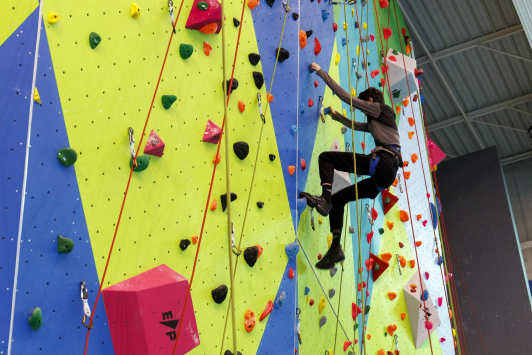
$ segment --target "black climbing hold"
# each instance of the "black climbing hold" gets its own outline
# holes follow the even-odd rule
[[[248,58],[250,62],[253,66],[255,66],[259,63],[260,59],[261,58],[259,54],[251,53],[248,56]]]
[[[264,202],[257,202],[257,206],[260,208],[263,208],[264,206]]]
[[[182,239],[179,245],[182,251],[186,250],[191,243],[191,241],[187,239]]]
[[[315,0],[311,0],[311,3],[315,2],[313,1]]]
[[[233,354],[230,350],[226,350],[224,353],[224,355],[233,355]],[[242,355],[242,353],[238,351],[237,350],[237,355]]]
[[[228,292],[228,289],[226,285],[223,284],[211,291],[212,297],[215,303],[220,304],[225,300]]]
[[[231,92],[237,89],[239,84],[236,78],[233,78],[232,84],[231,86],[231,90],[229,90],[229,87],[231,80],[227,80],[226,85],[226,92],[229,93],[233,93]]]
[[[290,52],[281,47],[280,50],[277,47],[275,54],[278,55],[279,62],[281,62],[281,63],[285,60],[289,58],[290,54],[288,53]],[[279,55],[278,53],[279,51]]]
[[[249,247],[244,250],[244,258],[246,262],[250,267],[254,266],[258,258],[258,256],[259,250],[257,246],[251,246],[253,247]]]
[[[276,0],[266,0],[266,3],[271,7],[273,7],[273,5],[275,1]]]
[[[262,73],[258,72],[253,72],[253,76],[255,84],[257,88],[257,89],[261,89],[264,83],[264,79]]]
[[[355,21],[355,29],[358,29],[359,27],[359,25],[358,21]]]
[[[293,19],[297,21],[299,17],[299,14],[294,12],[293,13]]]
[[[245,142],[236,142],[235,144],[234,142],[233,148],[234,152],[240,160],[242,160],[246,158],[249,152],[249,145]]]
[[[240,25],[240,21],[236,18],[233,18],[233,23],[235,27],[238,27]]]
[[[228,195],[224,194],[220,196],[220,199],[222,204],[222,208],[224,213],[227,207],[227,196]],[[231,202],[235,201],[237,199],[237,195],[236,194],[231,192]]]
[[[276,157],[274,154],[269,154],[269,157],[270,161],[274,161]]]
[[[307,39],[311,37],[313,33],[313,31],[311,30],[310,30],[306,31],[306,33]]]

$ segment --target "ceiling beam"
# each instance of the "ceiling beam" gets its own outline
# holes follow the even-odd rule
[[[527,102],[532,100],[532,94],[528,94],[523,96],[493,105],[468,113],[464,116],[462,115],[458,116],[448,119],[442,121],[428,126],[428,130],[432,132],[450,126],[466,121],[466,119],[472,119],[488,114],[509,108],[511,106]]]
[[[528,133],[528,131],[523,129],[506,126],[497,124],[495,124],[488,122],[471,119],[470,120],[471,122],[475,122],[481,124],[497,127],[502,128]]]
[[[518,109],[514,107],[508,107],[508,109],[521,113],[527,115],[532,116],[532,112],[527,112],[520,109]]]
[[[485,45],[478,45],[475,47],[480,48],[482,48],[511,57],[519,59],[525,61],[532,62],[532,59],[514,54],[510,53],[497,49],[489,47]]]
[[[457,45],[437,52],[431,53],[427,50],[423,51],[427,54],[426,55],[416,59],[417,64],[418,66],[442,59],[446,57],[475,47],[478,45],[488,43],[492,41],[500,39],[523,31],[523,26],[520,24],[505,29],[500,31],[495,32]],[[416,37],[420,40],[419,36]]]
[[[446,89],[450,97],[454,103],[461,113],[463,118],[462,119],[466,124],[470,132],[475,139],[481,150],[484,146],[472,124],[469,122],[467,117],[464,111],[442,73],[441,72],[436,62],[431,55],[413,23],[410,17],[400,1],[396,0],[401,10],[404,19],[408,25],[408,27],[418,40],[424,51],[430,59],[430,63],[442,83]]]
[[[530,152],[527,152],[510,157],[506,158],[501,160],[503,166],[524,160],[532,158],[532,151],[528,151]]]

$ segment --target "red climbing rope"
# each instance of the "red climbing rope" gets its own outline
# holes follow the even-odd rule
[[[207,200],[198,241],[198,245],[195,256],[192,272],[190,279],[188,291],[185,300],[181,317],[183,319],[194,279],[197,263],[199,253],[206,220],[209,203],[211,196],[217,164],[215,162],[213,169]],[[243,21],[246,1],[244,0],[243,2],[240,23],[236,45],[231,77],[228,87],[232,88],[234,74],[236,67],[236,63],[240,40],[241,33],[244,22]],[[176,351],[183,322],[182,320],[179,325],[172,355],[174,355]],[[218,143],[217,152],[215,156],[217,158],[220,150],[225,123],[225,115],[224,117],[221,129],[220,139]],[[233,90],[229,89],[227,96],[227,102],[228,104],[232,91]]]
[[[93,319],[95,315],[96,309],[102,289],[108,268],[117,234],[121,219],[127,196],[133,171],[133,170],[136,165],[136,160],[142,144],[147,125],[149,120],[156,96],[169,51],[176,25],[180,15],[184,1],[182,0],[176,19],[173,26],[163,62],[149,110],[143,129],[142,134],[137,149],[133,163],[131,167],[126,188],[120,210],[107,260],[93,308],[87,332],[84,353],[85,355],[87,354],[90,332],[93,325]]]

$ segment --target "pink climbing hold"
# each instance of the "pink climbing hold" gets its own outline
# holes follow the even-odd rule
[[[391,37],[392,33],[392,30],[388,28],[383,28],[383,35],[385,40],[387,40]]]
[[[429,330],[431,330],[433,327],[433,323],[429,321],[425,321],[425,328]]]
[[[370,244],[373,237],[374,233],[372,230],[371,232],[367,234],[367,238],[368,244],[369,242]]]
[[[427,223],[428,223],[427,220],[425,220],[422,222],[424,227],[426,227]]]
[[[221,128],[216,125],[215,123],[210,120],[209,119],[204,133],[203,140],[202,138],[203,142],[211,143],[216,145],[219,141],[221,137]]]
[[[443,297],[438,297],[438,303],[439,307],[441,307],[443,303]]]
[[[440,343],[442,343],[446,341],[446,339],[442,337],[441,339],[440,337]]]
[[[195,0],[192,6],[186,23],[185,28],[200,31],[207,34],[219,33],[222,27],[221,4],[216,0]],[[207,3],[207,8],[198,4],[201,3]]]
[[[152,155],[153,156],[161,157],[164,153],[165,144],[162,140],[154,130],[152,130],[148,139],[146,145],[144,149],[144,154]]]
[[[424,272],[426,280],[428,280],[430,275],[429,276],[429,272]]]
[[[312,99],[310,97],[308,101],[308,106],[311,107],[315,104],[314,103]]]
[[[371,78],[375,78],[380,73],[378,69],[374,70],[370,73]]]
[[[189,296],[185,304],[185,299],[188,293],[189,281],[166,265],[162,264],[152,269],[116,284],[103,290],[103,298],[106,308],[107,317],[115,353],[120,354],[131,353],[131,349],[140,354],[151,354],[156,349],[162,349],[166,353],[170,352],[176,340],[178,323],[184,323],[187,327],[182,327],[179,337],[179,348],[176,354],[181,355],[189,352],[200,344],[193,303],[193,298]],[[182,319],[183,308],[186,303],[186,308]]]
[[[431,197],[430,193],[427,193],[427,198],[430,198]]]

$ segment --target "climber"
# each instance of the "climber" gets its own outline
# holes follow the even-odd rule
[[[356,169],[357,175],[370,175],[367,179],[358,182],[358,199],[370,198],[374,199],[383,190],[391,186],[395,179],[398,168],[403,166],[398,130],[393,109],[385,104],[383,93],[372,87],[360,93],[357,98],[352,96],[342,88],[316,63],[312,63],[310,67],[311,71],[315,71],[341,100],[350,104],[352,99],[352,107],[360,110],[367,115],[367,123],[353,122],[354,130],[368,132],[374,137],[376,148],[369,154],[356,154]],[[319,160],[319,170],[322,188],[322,196],[313,196],[306,192],[300,193],[300,197],[306,197],[308,207],[314,208],[323,216],[329,215],[330,229],[333,235],[333,240],[329,250],[315,266],[321,269],[330,269],[336,262],[342,262],[345,258],[340,242],[345,204],[350,201],[355,201],[357,197],[355,185],[344,188],[331,196],[332,185],[334,177],[334,170],[354,173],[353,155],[349,152],[328,152],[320,153]],[[352,125],[351,120],[345,117],[330,107],[326,111],[331,115],[332,119],[339,122],[348,127]]]

